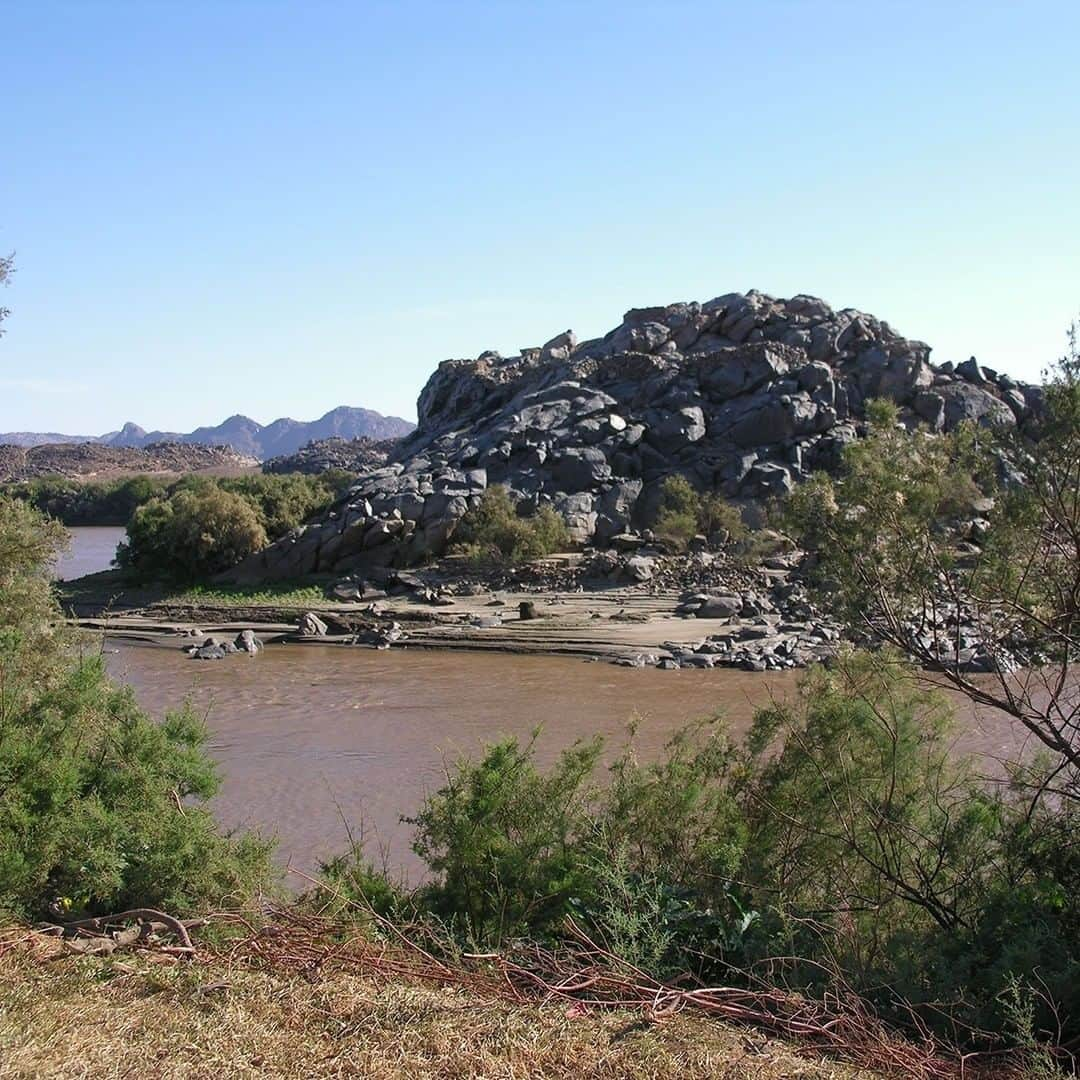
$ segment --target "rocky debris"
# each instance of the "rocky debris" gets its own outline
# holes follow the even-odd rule
[[[38,444],[28,448],[11,445],[0,445],[0,482],[24,481],[44,476],[60,476],[75,480],[112,479],[127,475],[192,473],[215,469],[253,469],[259,464],[256,458],[241,454],[228,447],[191,444],[160,443],[141,448],[114,447],[93,443]]]
[[[366,627],[358,631],[351,640],[351,644],[370,646],[380,650],[385,650],[407,638],[407,634],[398,622],[392,621],[386,626],[376,626]]]
[[[880,395],[895,400],[903,423],[947,431],[965,419],[982,424],[1024,424],[1038,407],[1039,392],[975,364],[931,366],[929,345],[901,337],[885,322],[854,309],[834,310],[822,300],[803,295],[784,300],[754,291],[627,312],[621,324],[602,338],[579,342],[569,331],[509,358],[488,350],[475,359],[442,362],[418,397],[419,428],[394,446],[385,463],[366,467],[349,493],[320,521],[302,528],[242,565],[232,576],[242,580],[350,572],[358,568],[414,565],[443,553],[461,517],[492,484],[506,485],[523,511],[546,504],[563,514],[576,542],[630,551],[655,510],[664,478],[682,473],[700,490],[714,491],[744,506],[787,492],[810,471],[837,466],[844,446],[865,433],[865,402]],[[647,568],[639,562],[626,568],[631,575]]]
[[[201,631],[192,628],[184,632],[186,636],[198,636],[201,640],[185,646],[183,650],[193,659],[202,660],[218,660],[239,653],[245,653],[253,657],[264,648],[264,644],[252,629],[246,629],[237,634],[234,640],[212,636],[203,635]]]
[[[299,473],[314,475],[335,470],[358,473],[384,465],[400,439],[375,440],[365,437],[347,439],[335,437],[311,442],[293,454],[271,458],[263,463],[263,472],[276,474]]]
[[[328,632],[328,625],[322,618],[311,612],[305,612],[298,621],[297,633],[302,637],[325,637]]]
[[[992,654],[984,643],[976,612],[949,602],[943,602],[937,610],[935,616],[911,621],[906,628],[914,652],[935,657],[938,665],[967,674],[1009,673],[1034,661],[1028,644],[1020,640],[1009,641],[1005,648],[996,648]]]
[[[238,652],[238,645],[231,641],[211,636],[207,636],[202,641],[184,647],[184,651],[193,659],[200,660],[219,660]]]

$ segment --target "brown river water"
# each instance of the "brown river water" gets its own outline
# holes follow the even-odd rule
[[[390,866],[415,874],[420,867],[410,849],[411,828],[398,819],[419,809],[425,793],[440,786],[445,763],[505,734],[527,739],[538,725],[537,761],[545,766],[576,739],[601,734],[620,746],[630,718],[641,719],[635,743],[644,758],[655,756],[677,727],[722,710],[734,732],[745,732],[755,707],[795,688],[791,673],[764,675],[724,670],[667,672],[654,669],[629,669],[565,658],[409,650],[380,651],[322,646],[272,645],[254,659],[239,655],[223,661],[196,662],[177,650],[110,642],[109,670],[134,686],[140,703],[157,715],[189,696],[197,709],[206,713],[211,734],[209,749],[221,765],[224,783],[213,807],[226,827],[255,828],[278,837],[281,859],[305,871],[348,845],[348,828],[363,832],[372,858],[386,847]]]
[[[113,675],[132,684],[141,703],[157,716],[187,698],[208,717],[210,750],[222,767],[223,787],[213,807],[226,827],[252,828],[278,837],[280,859],[306,872],[347,846],[349,830],[364,835],[369,856],[415,878],[422,866],[410,850],[411,828],[399,819],[418,810],[425,793],[440,786],[445,763],[505,734],[527,739],[538,726],[537,761],[543,767],[575,739],[604,734],[612,754],[622,744],[630,718],[640,719],[635,744],[643,760],[655,757],[674,731],[691,720],[722,713],[734,735],[746,732],[755,708],[796,689],[798,673],[755,674],[723,669],[669,671],[624,668],[574,659],[471,652],[353,649],[329,646],[272,645],[256,658],[237,656],[214,662],[196,662],[177,649],[113,642],[108,660]],[[1001,716],[972,713],[969,706],[961,715],[958,749],[995,757],[1016,749],[1016,733]]]
[[[116,526],[88,526],[68,529],[72,539],[69,548],[58,557],[53,575],[60,580],[70,580],[109,569],[116,552],[117,545],[125,538],[126,529]]]
[[[416,878],[422,866],[410,850],[411,828],[399,819],[418,810],[426,793],[440,786],[445,763],[505,734],[527,739],[538,726],[537,762],[545,766],[576,739],[602,733],[615,753],[632,718],[640,720],[636,745],[643,759],[657,756],[672,733],[687,722],[721,712],[734,735],[745,733],[756,707],[795,691],[798,673],[753,674],[724,669],[667,671],[625,668],[567,658],[452,651],[393,650],[385,652],[327,646],[272,645],[256,658],[237,656],[218,662],[195,662],[180,650],[110,641],[107,664],[115,677],[132,684],[141,704],[156,716],[188,699],[206,716],[210,732],[209,749],[221,766],[223,785],[213,807],[226,828],[250,828],[278,838],[280,860],[306,872],[347,846],[349,831],[364,835],[369,855]],[[123,529],[76,529],[71,550],[57,566],[57,576],[73,577],[107,568]],[[994,757],[1016,748],[1016,734],[1003,718],[974,713],[962,702],[959,747]]]

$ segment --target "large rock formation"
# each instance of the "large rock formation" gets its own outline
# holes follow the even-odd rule
[[[844,446],[863,432],[866,401],[884,396],[899,404],[904,422],[947,431],[966,418],[983,424],[1023,422],[1040,401],[1040,388],[1018,384],[973,362],[932,368],[927,344],[902,338],[886,322],[852,309],[835,311],[822,300],[803,294],[784,301],[752,290],[707,301],[629,310],[619,326],[602,338],[579,343],[570,330],[510,358],[486,351],[475,360],[447,360],[434,372],[418,398],[419,428],[396,446],[386,466],[371,469],[329,515],[272,546],[239,569],[245,577],[290,577],[315,572],[345,572],[367,565],[406,565],[443,550],[459,519],[490,484],[506,484],[525,507],[548,502],[565,516],[577,541],[601,544],[650,518],[664,477],[681,472],[697,486],[745,503],[785,493],[810,470],[835,467]]]
[[[374,440],[366,437],[358,437],[353,439],[333,438],[312,441],[293,454],[275,457],[263,462],[263,472],[280,474],[297,473],[316,475],[334,470],[340,470],[357,473],[384,465],[397,443],[397,439]]]

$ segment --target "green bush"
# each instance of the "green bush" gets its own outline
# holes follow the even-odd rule
[[[659,538],[678,550],[685,550],[694,535],[702,534],[716,547],[736,547],[746,542],[750,535],[737,509],[716,493],[699,494],[683,475],[673,475],[666,478],[661,487],[660,501],[653,524],[653,530]]]
[[[564,519],[550,506],[542,506],[530,517],[519,516],[506,487],[494,484],[485,491],[478,504],[463,516],[454,533],[453,552],[466,555],[472,562],[479,564],[515,565],[567,549],[570,544],[570,536]]]
[[[523,747],[512,738],[487,747],[477,762],[461,758],[444,787],[429,797],[417,817],[409,820],[417,828],[414,849],[437,876],[421,893],[419,903],[443,919],[459,921],[470,938],[496,944],[522,931],[545,932],[558,924],[584,883],[580,845],[586,828],[590,778],[602,747],[599,740],[576,744],[565,752],[546,775],[535,767],[532,742]]]
[[[209,479],[198,476],[188,477],[181,481],[176,490],[201,490],[209,486],[215,486],[226,492],[244,497],[258,513],[262,524],[271,540],[280,538],[329,507],[339,494],[343,476],[349,474],[322,474],[315,476],[303,474],[252,474],[233,478]]]
[[[127,538],[118,548],[117,563],[141,577],[193,581],[227,570],[268,544],[269,538],[257,512],[247,498],[212,485],[180,489],[167,499],[154,499],[137,510],[128,525]]]
[[[109,683],[99,655],[86,657],[65,629],[45,573],[61,539],[59,527],[22,503],[0,497],[0,751],[0,910],[26,917],[50,916],[59,910],[104,913],[135,906],[153,906],[181,912],[216,902],[242,903],[269,880],[269,846],[247,836],[234,840],[221,835],[204,803],[217,789],[216,769],[204,751],[206,728],[190,711],[181,710],[154,724],[135,704],[131,691]]]
[[[7,492],[70,526],[99,525],[126,525],[135,509],[156,497],[166,495],[168,485],[162,479],[146,476],[135,476],[121,480],[109,482],[83,482],[63,477],[46,477],[6,486]]]
[[[1023,793],[989,783],[954,747],[948,703],[919,686],[911,669],[889,654],[843,654],[832,669],[810,672],[793,700],[760,710],[744,747],[736,747],[715,720],[677,733],[657,761],[642,765],[631,744],[615,757],[601,781],[599,741],[575,744],[546,771],[537,767],[533,745],[506,739],[459,763],[414,819],[416,852],[427,862],[431,879],[410,895],[393,894],[394,911],[434,923],[433,939],[454,947],[511,947],[519,939],[558,945],[570,915],[607,949],[661,978],[737,981],[767,962],[773,975],[804,991],[825,992],[841,979],[902,1023],[917,1015],[923,1023],[945,1033],[988,1031],[1010,1038],[1009,987],[1026,985],[1035,1028],[1045,1032],[1059,1009],[1067,1037],[1080,1036],[1080,855],[1075,844],[1076,814],[1037,807]],[[354,895],[370,893],[385,910],[387,889],[355,852],[336,871]]]
[[[200,492],[215,488],[243,496],[252,505],[271,539],[277,539],[326,509],[344,492],[354,479],[352,474],[338,470],[317,475],[291,474],[256,474],[221,478],[192,473],[171,482],[155,476],[136,476],[114,481],[83,481],[56,476],[5,485],[5,491],[70,526],[93,525],[127,525],[136,510],[156,498],[166,499],[180,491]]]

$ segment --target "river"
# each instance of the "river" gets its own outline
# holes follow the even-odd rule
[[[351,649],[326,645],[272,645],[255,658],[236,656],[217,662],[191,661],[181,650],[112,641],[107,652],[110,673],[133,686],[139,702],[156,716],[188,699],[208,719],[210,751],[221,767],[223,786],[212,807],[227,828],[255,829],[278,838],[280,860],[307,872],[347,846],[349,833],[364,834],[369,856],[415,878],[422,867],[410,849],[411,828],[399,819],[418,810],[426,793],[440,786],[445,763],[503,735],[527,739],[538,727],[537,760],[542,767],[576,739],[602,733],[613,749],[623,741],[628,720],[640,720],[636,744],[643,759],[656,756],[672,733],[687,722],[721,712],[735,736],[746,732],[756,708],[796,689],[798,673],[755,674],[725,669],[668,671],[625,668],[567,658],[452,651]],[[63,574],[104,569],[123,530],[77,529],[71,552],[57,569]],[[1016,743],[1003,719],[977,717],[965,709],[959,746],[993,756]]]
[[[206,716],[212,733],[208,748],[221,766],[224,782],[214,808],[226,827],[256,828],[278,835],[281,858],[307,871],[348,844],[348,829],[365,833],[370,854],[377,859],[384,848],[390,865],[414,873],[420,868],[409,848],[411,829],[398,818],[418,810],[425,792],[440,786],[444,762],[505,734],[527,739],[538,726],[537,761],[545,765],[575,739],[601,733],[620,744],[630,718],[641,719],[636,743],[645,758],[654,756],[678,726],[723,710],[734,732],[746,731],[755,706],[795,686],[792,674],[758,675],[728,670],[666,672],[655,669],[628,669],[564,658],[408,650],[380,651],[319,646],[271,645],[254,660],[240,655],[221,662],[195,662],[176,650],[114,643],[108,666],[114,675],[132,684],[141,703],[156,715],[187,698]]]
[[[81,526],[68,529],[72,539],[69,548],[58,557],[54,571],[55,578],[69,580],[110,569],[118,544],[127,536],[123,526]]]

